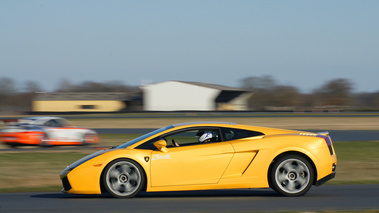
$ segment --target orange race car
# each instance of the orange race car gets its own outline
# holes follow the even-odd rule
[[[8,124],[0,132],[0,138],[2,142],[13,147],[17,146],[34,145],[45,146],[68,145],[86,145],[99,143],[99,138],[96,132],[92,130],[84,128],[80,128],[73,125],[66,119],[58,117],[31,117],[27,118],[12,120],[4,120]]]
[[[77,161],[66,168],[60,175],[63,185],[63,192],[78,194],[98,194],[106,192],[115,197],[133,197],[143,190],[148,192],[163,191],[199,190],[245,188],[266,188],[270,187],[283,195],[290,196],[302,196],[314,185],[320,185],[336,176],[337,157],[328,133],[316,133],[240,125],[232,123],[210,122],[196,122],[170,125],[139,137],[122,145],[94,153]]]

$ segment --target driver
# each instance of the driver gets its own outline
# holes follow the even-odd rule
[[[200,131],[196,134],[201,137],[198,138],[198,139],[200,143],[204,143],[211,142],[213,138],[213,134],[212,131]],[[174,140],[174,139],[172,139],[172,146],[176,147],[181,146],[176,142]]]
[[[213,135],[211,131],[207,131],[205,132],[199,137],[199,141],[200,143],[204,143],[211,142],[211,141],[213,137]]]

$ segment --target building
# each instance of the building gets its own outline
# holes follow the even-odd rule
[[[121,92],[65,92],[63,93],[59,92],[57,93],[41,93],[36,96],[33,101],[32,106],[32,111],[35,112],[115,112],[131,110],[135,110],[139,107],[137,103],[141,103],[141,94],[133,93],[133,94]]]
[[[238,88],[228,87],[214,84],[197,82],[175,81],[168,81],[154,84],[146,85],[142,87],[143,95],[143,108],[147,111],[203,111],[226,110],[248,110],[248,99],[252,96],[251,92]]]

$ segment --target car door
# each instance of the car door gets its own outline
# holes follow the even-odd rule
[[[69,142],[76,141],[79,139],[76,137],[77,128],[67,127],[63,127],[61,123],[58,119],[52,119],[50,120],[44,124],[45,130],[48,136],[48,138],[54,142]]]
[[[228,142],[216,142],[201,144],[193,139],[194,143],[187,143],[187,145],[182,145],[177,147],[173,146],[168,146],[167,152],[163,152],[156,150],[152,151],[151,160],[151,179],[152,187],[183,185],[198,184],[215,184],[219,181],[229,164],[233,156],[234,152],[232,145]],[[170,143],[172,139],[167,141]]]

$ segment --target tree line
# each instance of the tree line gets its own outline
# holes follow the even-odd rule
[[[301,93],[296,87],[277,84],[275,80],[272,76],[265,76],[261,77],[249,77],[241,80],[241,87],[250,91],[254,92],[254,94],[249,101],[249,105],[250,109],[259,111],[272,110],[277,110],[308,111],[342,111],[346,110],[353,111],[375,111],[379,110],[379,91],[371,92],[353,93],[353,84],[350,80],[342,78],[337,79],[333,79],[325,83],[308,94]]]
[[[251,91],[253,94],[249,100],[248,107],[251,111],[379,111],[379,90],[375,92],[353,93],[353,84],[350,80],[342,78],[338,79],[332,79],[314,90],[310,93],[303,93],[297,88],[293,86],[278,84],[272,76],[261,76],[257,77],[246,77],[240,81],[240,88],[246,90]],[[18,88],[16,82],[9,78],[4,78],[0,77],[0,113],[15,112],[30,112],[32,109],[32,101],[34,97],[44,90],[37,82],[30,81],[24,82],[22,88]],[[52,92],[123,92],[127,93],[140,91],[139,87],[126,85],[119,81],[101,82],[86,81],[78,84],[74,84],[68,80],[61,80],[57,88]]]

